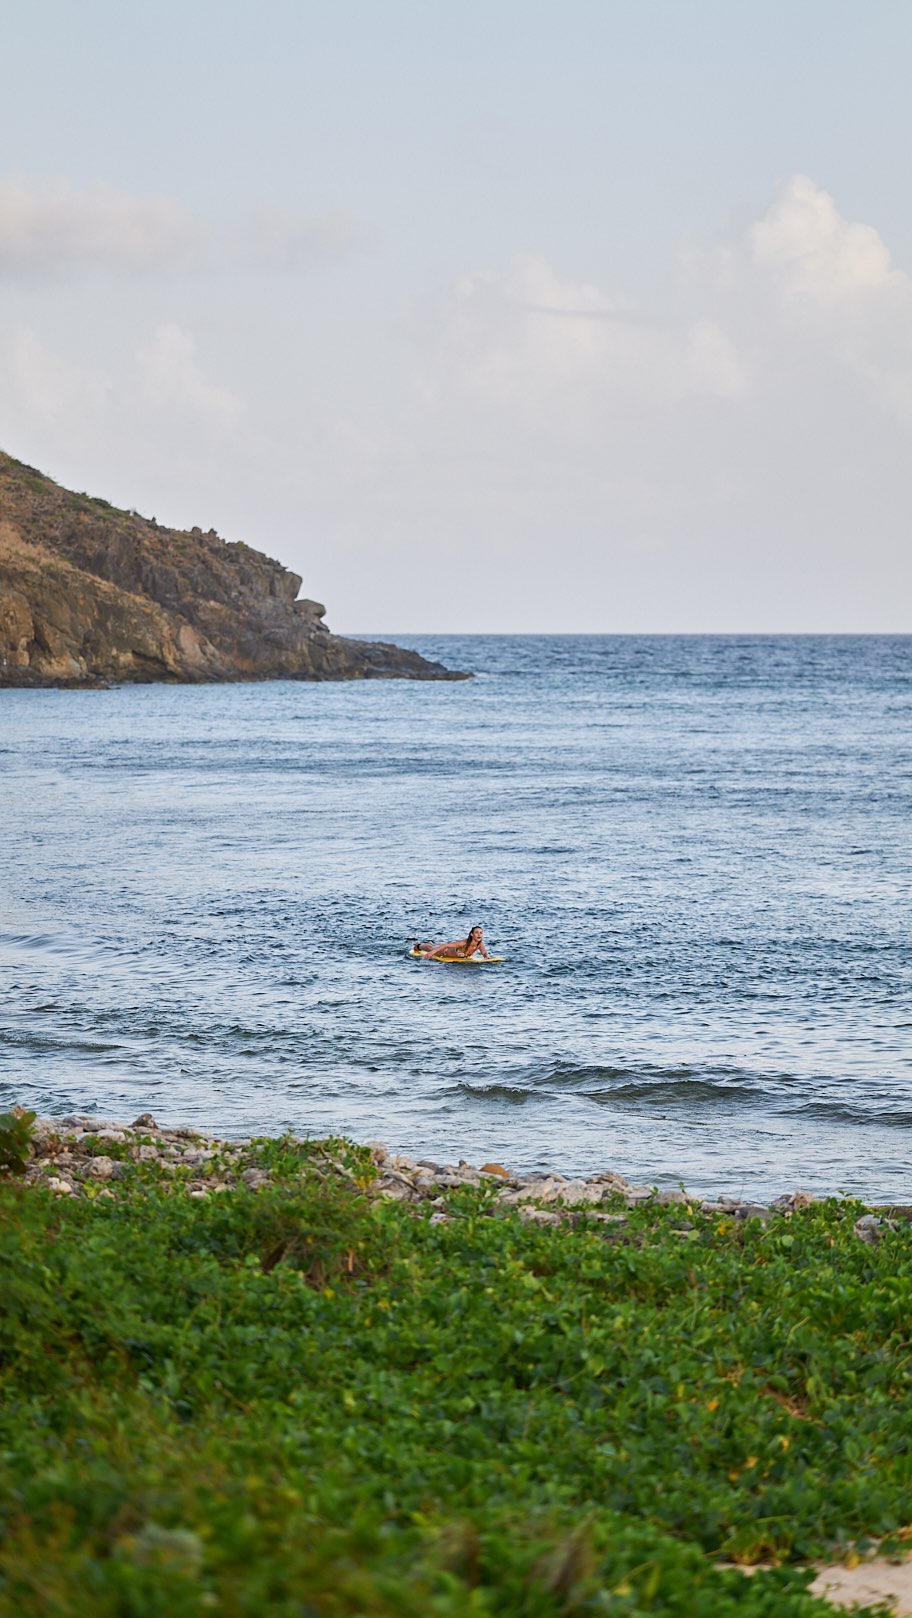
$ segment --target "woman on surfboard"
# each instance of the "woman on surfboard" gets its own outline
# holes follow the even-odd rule
[[[472,959],[478,951],[484,959],[491,959],[484,944],[482,928],[476,925],[470,929],[466,938],[434,946],[433,942],[416,945],[416,951],[428,959]]]

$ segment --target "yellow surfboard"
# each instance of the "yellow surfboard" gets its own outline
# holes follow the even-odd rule
[[[433,957],[434,964],[455,964],[479,966],[487,964],[502,964],[506,958],[489,956],[487,959],[483,957]],[[425,960],[431,959],[414,947],[409,953],[410,958]]]

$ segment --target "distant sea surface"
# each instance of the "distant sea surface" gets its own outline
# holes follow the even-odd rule
[[[399,639],[478,678],[459,684],[393,682],[124,688],[101,691],[0,691],[0,1107],[19,1101],[51,1116],[81,1111],[130,1121],[139,1112],[236,1135],[285,1130],[379,1140],[415,1156],[577,1173],[612,1168],[638,1182],[761,1197],[798,1188],[912,1202],[912,637],[434,637]],[[413,940],[458,938],[475,922],[506,965],[475,969],[415,963],[405,955]]]

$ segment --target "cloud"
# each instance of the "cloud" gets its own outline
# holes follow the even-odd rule
[[[868,225],[848,222],[839,215],[832,198],[805,176],[796,176],[783,186],[775,202],[749,232],[749,250],[754,263],[768,269],[785,296],[830,304],[854,295],[898,286],[906,279],[892,267],[890,253],[876,229]]]
[[[111,389],[110,379],[103,371],[73,363],[44,344],[31,328],[21,328],[11,343],[8,364],[19,410],[27,419],[46,425],[77,419],[84,422],[97,417],[106,407]]]
[[[296,273],[323,263],[341,260],[370,241],[372,233],[353,216],[338,210],[318,218],[312,218],[292,209],[262,206],[229,231],[229,252],[232,246],[237,262],[259,268]]]
[[[163,510],[168,492],[164,484],[182,475],[192,490],[194,480],[210,474],[217,483],[224,474],[222,462],[235,460],[247,423],[242,399],[235,391],[210,379],[201,363],[194,334],[174,321],[158,325],[138,345],[105,368],[75,357],[28,326],[0,332],[0,445],[80,487],[91,486],[126,505],[136,505],[144,487],[149,489],[149,509]],[[123,469],[132,467],[137,480],[135,490]]]
[[[735,256],[735,289],[748,283],[751,270],[762,278],[774,300],[768,335],[787,338],[822,367],[828,363],[861,382],[870,400],[905,426],[912,426],[912,279],[894,266],[886,244],[873,226],[846,220],[839,213],[831,196],[802,175],[785,184],[764,216],[753,225]]]
[[[824,190],[797,176],[728,238],[650,273],[650,297],[623,296],[610,278],[535,253],[464,267],[432,298],[415,296],[408,328],[394,318],[404,292],[362,266],[360,282],[340,276],[320,299],[303,298],[291,278],[262,287],[222,285],[201,320],[197,288],[169,287],[166,321],[149,315],[149,298],[132,298],[109,325],[108,288],[88,280],[78,292],[27,300],[29,331],[16,330],[15,298],[0,321],[0,442],[71,483],[179,523],[200,522],[279,554],[310,580],[306,590],[330,602],[335,627],[370,629],[901,629],[912,582],[907,528],[909,433],[912,426],[912,284],[871,224],[850,219]],[[230,262],[295,269],[345,247],[346,226],[297,235],[281,212],[231,239]],[[198,263],[200,245],[181,248]]]
[[[0,188],[0,278],[57,281],[97,273],[118,277],[232,268],[274,270],[296,273],[345,256],[368,239],[366,230],[341,211],[314,218],[294,209],[260,208],[234,220],[218,222],[195,218],[167,197],[139,197],[102,187],[79,191],[65,185],[38,191],[10,183]]]
[[[564,279],[541,257],[519,257],[503,272],[478,272],[461,277],[453,289],[443,316],[436,362],[461,386],[494,404],[528,415],[590,415],[601,406],[631,400],[639,404],[674,405],[689,395],[727,397],[739,394],[746,384],[744,363],[730,337],[709,315],[677,328],[613,296],[595,284]]]
[[[912,280],[893,265],[887,245],[873,226],[844,219],[831,196],[802,175],[783,184],[763,214],[731,242],[681,256],[684,274],[664,310],[648,310],[590,281],[566,279],[543,257],[518,257],[504,268],[474,271],[457,278],[437,315],[436,337],[427,345],[421,390],[429,402],[454,404],[460,394],[512,421],[515,435],[525,422],[556,441],[599,439],[625,410],[666,413],[684,408],[688,402],[748,407],[753,396],[789,386],[794,398],[796,367],[811,386],[829,375],[860,383],[870,402],[905,424],[912,423]]]
[[[184,411],[215,426],[227,428],[235,425],[241,410],[241,403],[238,397],[227,389],[216,386],[206,380],[199,365],[194,337],[174,322],[166,322],[157,328],[148,342],[138,349],[137,358],[143,395],[154,407]]]

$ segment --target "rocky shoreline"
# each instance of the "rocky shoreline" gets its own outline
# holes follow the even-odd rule
[[[721,1194],[714,1198],[688,1195],[685,1190],[634,1185],[612,1170],[576,1179],[559,1173],[515,1173],[497,1162],[444,1164],[394,1153],[378,1142],[362,1148],[337,1138],[318,1141],[289,1136],[280,1138],[310,1151],[306,1173],[340,1178],[366,1197],[390,1199],[430,1212],[431,1222],[447,1220],[450,1195],[466,1187],[486,1192],[485,1212],[492,1215],[514,1214],[526,1224],[555,1225],[587,1220],[623,1227],[626,1213],[642,1205],[677,1206],[695,1218],[769,1221],[798,1213],[820,1200],[800,1189],[763,1203]],[[226,1140],[190,1126],[162,1127],[146,1112],[129,1124],[78,1114],[35,1120],[23,1180],[65,1197],[115,1197],[119,1188],[149,1180],[169,1182],[193,1199],[234,1191],[257,1192],[279,1178],[263,1161],[262,1146],[277,1144],[264,1138]],[[858,1238],[876,1245],[881,1225],[912,1221],[912,1207],[882,1206],[866,1210],[855,1223]]]

